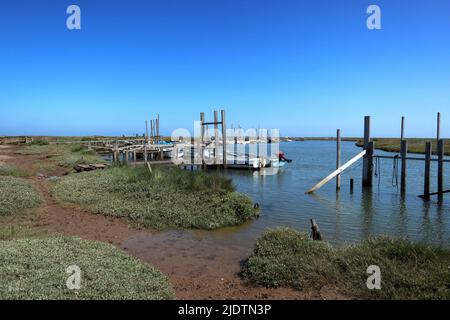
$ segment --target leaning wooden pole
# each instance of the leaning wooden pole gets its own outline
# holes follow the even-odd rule
[[[223,151],[223,161],[223,166],[226,170],[227,166],[227,141],[226,122],[226,115],[225,110],[221,110],[221,119],[222,131],[222,135],[223,145],[222,143]]]
[[[363,177],[362,182],[364,187],[372,187],[373,165],[373,158],[370,154],[369,150],[371,138],[370,140],[370,116],[365,116],[364,121],[364,143],[363,147],[366,152],[363,159]]]

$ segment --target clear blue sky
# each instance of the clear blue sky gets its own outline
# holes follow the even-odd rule
[[[254,0],[162,0],[155,1],[43,0],[16,0],[0,3],[0,135],[41,134],[50,135],[131,134],[144,132],[144,121],[159,112],[163,134],[170,134],[175,128],[191,128],[200,111],[205,111],[210,119],[214,109],[226,108],[229,124],[251,127],[280,128],[282,135],[315,136],[331,136],[338,127],[347,136],[362,136],[363,115],[372,115],[374,136],[399,136],[400,115],[407,117],[406,136],[435,136],[435,112],[442,112],[443,136],[450,137],[450,0],[409,1],[397,0],[316,0],[312,1]],[[82,13],[82,31],[69,31],[66,27],[66,8],[71,4],[80,5]],[[366,9],[372,3],[382,8],[382,30],[371,31],[366,28]]]

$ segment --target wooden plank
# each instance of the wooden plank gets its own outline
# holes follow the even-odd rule
[[[428,196],[429,199],[429,196],[440,195],[438,194],[444,195],[442,194],[450,193],[450,190],[443,190],[441,193],[437,192],[429,193]],[[424,198],[426,198],[426,195],[419,195],[419,197]]]
[[[432,150],[432,146],[431,142],[426,142],[425,153],[425,162],[424,183],[424,199],[429,200],[430,198],[430,180],[431,162]]]
[[[312,193],[320,188],[338,175],[345,171],[345,170],[358,160],[365,156],[366,154],[366,150],[364,150],[351,159],[346,163],[334,171],[332,173],[322,180],[317,184],[306,192],[307,193]]]
[[[438,156],[438,184],[437,188],[438,194],[438,199],[439,201],[443,200],[443,184],[444,166],[443,162],[444,154],[444,141],[445,140],[441,139],[438,142],[438,146],[437,150]]]
[[[337,140],[336,138],[337,144],[336,165],[336,169],[338,169],[340,167],[341,163],[341,134],[340,129],[337,129]],[[336,189],[339,190],[340,188],[341,182],[340,175],[337,175],[336,178]]]

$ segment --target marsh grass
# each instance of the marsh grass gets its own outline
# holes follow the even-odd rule
[[[258,211],[253,208],[253,204],[250,198],[234,191],[231,181],[202,172],[192,172],[166,167],[155,167],[152,174],[144,167],[117,166],[109,169],[93,171],[64,177],[53,187],[52,192],[60,201],[74,203],[92,212],[110,216],[127,218],[132,222],[143,227],[156,229],[177,228],[183,229],[188,228],[210,229],[241,224],[257,215]]]
[[[23,239],[12,241],[0,241],[0,299],[151,299],[174,299],[173,291],[166,277],[158,270],[128,255],[112,245],[96,242],[89,242],[76,238],[56,237],[41,239]],[[72,265],[77,265],[81,270],[81,288],[77,290],[69,290],[65,284],[70,274],[66,274],[66,268]]]
[[[412,153],[421,154],[425,154],[425,143],[428,141],[432,141],[433,153],[436,153],[437,147],[436,139],[408,138],[408,152]],[[396,138],[373,138],[375,148],[381,150],[389,152],[400,152],[400,139]],[[444,149],[446,155],[450,155],[450,139],[444,139]],[[363,140],[359,139],[356,143],[357,146],[362,147],[363,145]]]
[[[40,203],[40,199],[38,194],[30,182],[20,178],[7,176],[0,176],[0,216],[10,215],[18,213],[26,209],[36,207]]]
[[[348,247],[336,248],[324,242],[310,240],[307,235],[288,228],[267,231],[257,241],[252,254],[245,263],[242,270],[242,277],[254,283],[270,287],[291,287],[301,290],[315,289],[319,290],[324,286],[329,286],[350,297],[365,299],[450,299],[450,250],[419,243],[415,243],[405,240],[395,240],[384,237],[376,237]],[[365,272],[370,265],[380,266],[382,279],[381,290],[367,290],[366,282],[369,275]]]
[[[0,241],[12,240],[24,238],[32,238],[40,236],[44,233],[36,229],[14,223],[4,223],[0,222]]]
[[[6,176],[21,177],[25,177],[30,176],[30,173],[13,165],[8,164],[0,161],[0,176]]]

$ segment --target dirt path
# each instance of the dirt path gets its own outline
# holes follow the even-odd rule
[[[85,239],[105,242],[114,244],[134,256],[155,266],[168,276],[173,286],[178,299],[338,299],[343,298],[331,290],[323,289],[319,292],[303,292],[287,289],[271,289],[246,285],[239,276],[240,263],[249,253],[224,246],[220,246],[196,237],[191,232],[180,232],[174,231],[154,233],[132,227],[122,220],[89,213],[72,206],[63,206],[52,197],[49,191],[52,182],[48,181],[45,176],[39,174],[39,163],[50,161],[45,155],[23,155],[15,154],[19,147],[13,146],[0,146],[0,156],[3,162],[9,163],[33,173],[29,179],[34,183],[42,198],[42,203],[38,210],[38,217],[32,219],[34,227],[49,233],[58,233],[70,236],[77,236]],[[59,177],[66,173],[63,168],[59,168],[53,173]]]

